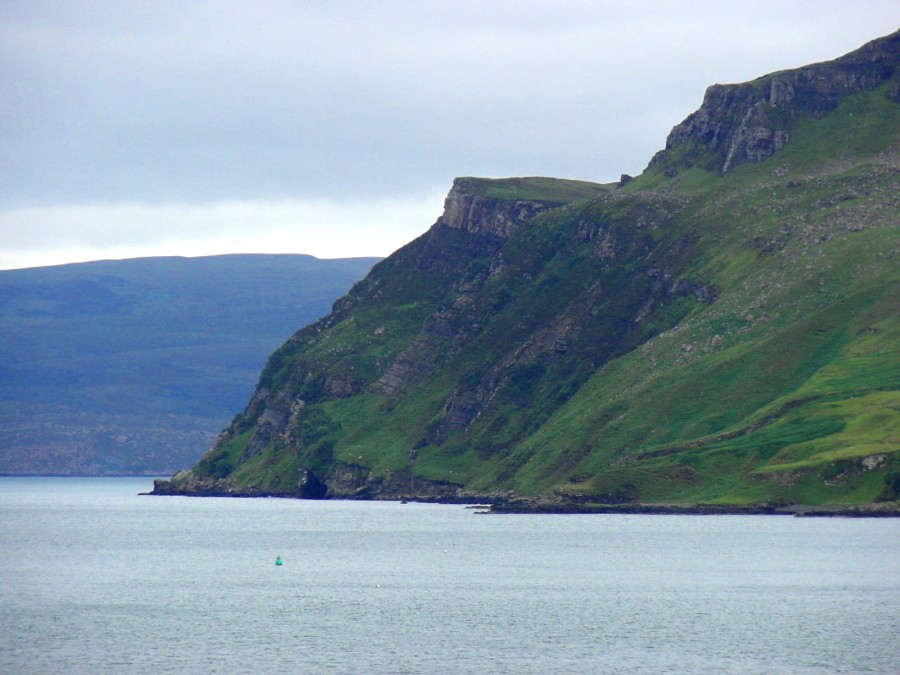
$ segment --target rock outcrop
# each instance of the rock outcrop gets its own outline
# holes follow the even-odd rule
[[[897,64],[900,59],[900,31],[872,42],[837,60],[772,74],[741,84],[709,86],[701,107],[673,129],[668,136],[665,149],[654,156],[648,166],[661,168],[673,175],[681,167],[691,164],[703,155],[702,161],[713,164],[705,167],[726,173],[742,163],[759,163],[781,150],[790,139],[791,128],[799,115],[806,114],[819,118],[836,107],[840,101],[849,94],[872,90],[891,82],[885,94],[896,102],[900,99]],[[688,151],[683,155],[673,152],[680,148]]]
[[[499,200],[475,193],[471,189],[471,182],[465,178],[457,178],[454,183],[445,200],[443,213],[437,224],[475,234],[490,235],[505,240],[515,227],[531,221],[538,215],[551,209],[555,205],[535,200]]]

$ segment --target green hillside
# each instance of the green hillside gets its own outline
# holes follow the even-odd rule
[[[317,497],[477,499],[568,505],[638,504],[758,506],[875,504],[895,509],[900,485],[900,179],[900,79],[897,74],[899,33],[832,62],[777,73],[746,84],[711,87],[700,110],[672,130],[665,150],[634,180],[606,186],[547,178],[457,179],[434,228],[381,263],[320,321],[303,329],[271,356],[252,400],[218,444],[191,470],[157,484],[156,493],[270,494]]]

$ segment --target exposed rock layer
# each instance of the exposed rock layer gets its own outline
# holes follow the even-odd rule
[[[874,41],[844,57],[828,62],[768,75],[747,83],[728,85],[712,85],[707,90],[701,107],[670,132],[664,149],[650,161],[650,167],[663,167],[673,173],[685,163],[685,159],[675,157],[673,151],[683,146],[691,145],[713,160],[713,166],[724,174],[743,163],[760,163],[783,148],[790,138],[790,129],[798,115],[808,114],[819,118],[836,107],[843,98],[851,94],[874,89],[896,78],[897,65],[900,60],[900,33]],[[885,94],[897,103],[900,90],[896,83]]]

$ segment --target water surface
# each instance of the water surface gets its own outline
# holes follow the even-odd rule
[[[0,672],[18,673],[264,672],[269,673],[897,673],[900,666],[900,521],[893,519],[807,519],[767,516],[586,515],[479,515],[465,507],[416,504],[137,496],[152,487],[149,479],[74,479],[0,478]]]

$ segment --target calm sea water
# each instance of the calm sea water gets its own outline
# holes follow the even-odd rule
[[[137,496],[152,487],[149,479],[0,479],[0,672],[20,673],[900,673],[900,519],[817,519],[753,516],[487,516],[459,506]]]

